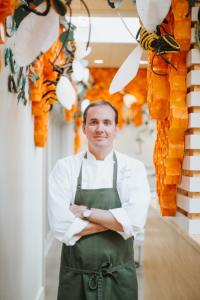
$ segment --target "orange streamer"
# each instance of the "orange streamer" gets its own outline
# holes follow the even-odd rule
[[[0,22],[4,22],[7,16],[10,16],[14,14],[14,10],[16,9],[19,4],[19,1],[17,0],[0,0]]]
[[[52,63],[54,61],[62,46],[60,39],[58,38],[57,40],[47,52],[43,54],[32,64],[32,68],[39,78],[34,85],[32,81],[29,81],[29,89],[30,99],[32,103],[32,113],[35,118],[34,135],[35,145],[39,147],[44,147],[46,143],[48,130],[48,114],[51,107],[57,100],[56,95],[56,88],[54,82],[58,81],[58,73],[54,71]],[[61,53],[58,58],[55,62],[56,65],[60,66],[65,63],[66,59],[65,54]],[[32,71],[30,67],[30,76]]]
[[[161,58],[157,57],[154,61],[154,71],[165,74],[165,76],[155,75],[149,67],[148,72],[148,82],[149,86],[148,93],[148,102],[150,115],[157,120],[157,138],[154,151],[154,162],[156,170],[156,180],[157,190],[161,211],[163,216],[176,215],[176,185],[180,183],[181,177],[181,168],[184,151],[184,133],[187,128],[188,120],[188,113],[185,101],[187,88],[186,83],[187,68],[186,65],[186,53],[189,49],[190,39],[190,19],[187,17],[188,13],[188,1],[177,0],[173,0],[172,5],[172,11],[168,16],[169,23],[167,28],[165,27],[168,32],[173,33],[175,38],[180,45],[181,49],[179,53],[168,56],[168,60],[175,66],[177,70],[163,62]],[[149,60],[152,61],[152,53],[149,53]]]

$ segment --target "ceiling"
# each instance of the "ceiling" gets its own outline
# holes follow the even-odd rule
[[[128,56],[135,47],[135,44],[120,44],[114,43],[116,44],[108,43],[93,43],[95,44],[91,44],[92,50],[92,51],[88,57],[85,58],[89,61],[89,66],[94,67],[119,67]],[[94,63],[94,59],[95,61],[97,59],[103,59],[104,63],[99,65]],[[144,51],[143,54],[142,60],[146,60],[146,56]],[[141,67],[146,67],[145,65],[141,65]]]
[[[124,0],[121,6],[117,9],[113,9],[108,5],[107,0],[84,0],[88,7],[92,16],[117,16],[117,10],[121,12],[119,13],[124,16],[136,16],[137,14],[134,2],[133,0]],[[73,15],[81,15],[85,14],[85,10],[83,5],[80,0],[73,0],[71,6],[73,11]]]
[[[86,58],[89,62],[89,66],[98,67],[119,67],[132,50],[138,45],[134,43],[91,43],[92,52]],[[100,17],[118,17],[118,11],[122,17],[137,17],[137,13],[135,5],[133,0],[124,0],[121,6],[117,9],[113,9],[108,5],[107,0],[85,0],[86,3],[90,11],[91,16]],[[80,1],[81,0],[73,0],[71,5],[72,9],[73,16],[87,16],[85,9]],[[93,62],[96,59],[102,59],[105,63],[98,65]],[[141,59],[146,60],[145,53]],[[118,34],[116,31],[116,35]]]

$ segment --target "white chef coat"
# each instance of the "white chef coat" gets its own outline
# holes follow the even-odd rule
[[[56,238],[67,245],[73,245],[82,237],[74,235],[81,231],[87,226],[88,222],[74,215],[69,208],[70,204],[74,203],[78,177],[82,162],[82,189],[89,189],[111,188],[113,185],[113,151],[108,154],[104,160],[98,160],[87,150],[87,159],[84,158],[85,152],[84,152],[58,160],[49,177],[49,193],[48,210],[50,226]],[[142,162],[126,155],[115,151],[118,165],[117,178],[117,187],[122,207],[109,210],[120,224],[122,225],[124,232],[117,232],[125,239],[134,236],[137,232],[143,229],[147,215],[148,208],[150,201],[150,191],[145,168]]]

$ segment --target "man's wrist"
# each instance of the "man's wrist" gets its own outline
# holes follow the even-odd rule
[[[89,209],[88,207],[84,209],[82,213],[82,219],[85,220],[89,220],[89,216],[90,217],[92,212],[91,209]]]

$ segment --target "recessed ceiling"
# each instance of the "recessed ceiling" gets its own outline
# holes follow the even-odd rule
[[[112,44],[106,43],[93,43],[95,44],[91,44],[92,50],[92,51],[88,57],[85,58],[89,61],[89,66],[94,67],[116,67],[118,68],[123,62],[126,58],[136,46],[135,44],[117,44],[110,43]],[[102,59],[105,61],[101,64],[95,64],[94,61],[98,59]],[[146,60],[146,55],[145,50],[143,53],[142,60]],[[145,67],[145,65],[141,65],[141,67]]]
[[[136,44],[133,39],[133,43],[91,43],[92,50],[89,56],[85,58],[89,61],[89,66],[96,67],[119,67],[133,49],[135,48]],[[133,0],[125,0],[122,4],[119,9],[113,9],[108,5],[107,0],[88,0],[90,1],[85,0],[86,3],[90,11],[91,16],[102,17],[114,17],[119,18],[118,12],[122,17],[137,17],[137,13],[135,5]],[[73,16],[87,16],[85,9],[80,0],[73,0],[71,5],[72,9]],[[93,62],[98,59],[103,60],[103,64],[98,65]],[[144,51],[142,59],[146,61],[146,55]],[[118,33],[116,29],[116,36]]]
[[[120,12],[121,15],[126,16],[136,16],[137,14],[134,2],[133,0],[124,0],[124,1],[121,6],[117,9],[113,9],[108,5],[107,0],[84,0],[87,5],[90,11],[91,16],[117,16],[117,12]],[[73,0],[71,5],[72,9],[73,15],[86,15],[86,12],[84,7],[80,0]]]

